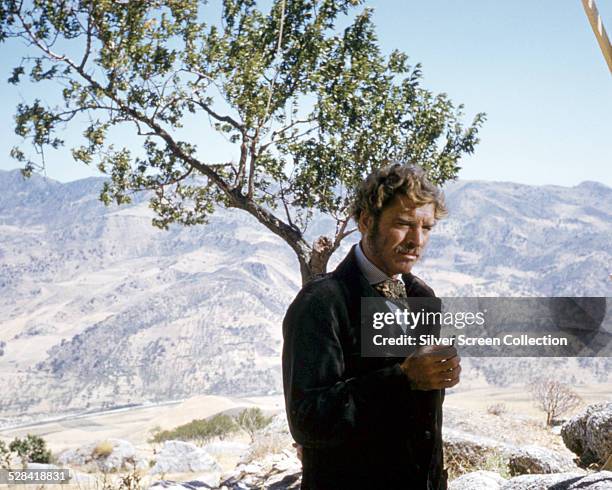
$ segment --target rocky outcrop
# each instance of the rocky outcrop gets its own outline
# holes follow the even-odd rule
[[[511,475],[516,476],[526,474],[545,474],[571,472],[578,474],[583,474],[582,470],[576,466],[569,453],[565,454],[539,446],[533,445],[520,447],[490,438],[452,429],[444,429],[444,448],[446,464],[459,469],[468,468],[491,468],[491,464],[507,467]],[[481,474],[474,473],[476,478],[482,478]]]
[[[215,481],[205,477],[200,477],[192,480],[179,482],[171,480],[160,480],[149,486],[148,490],[192,490],[213,489],[217,489],[219,486],[218,477]]]
[[[217,483],[203,478],[199,478],[183,482],[178,482],[170,480],[161,480],[150,486],[148,490],[195,490],[204,489],[227,490],[261,489],[274,490],[296,490],[300,488],[301,472],[299,461],[286,454],[270,456],[266,461],[256,464],[240,465],[228,476]],[[463,475],[449,483],[449,490],[610,490],[612,486],[612,472],[603,471],[586,475],[579,473],[568,473],[523,475],[506,480],[497,473],[489,471],[477,471]]]
[[[225,476],[223,481],[220,484],[220,488],[224,490],[241,490],[247,488],[264,488],[270,490],[296,490],[300,488],[302,467],[300,462],[292,451],[284,451],[279,454],[270,455],[258,462],[245,465],[239,464],[233,472]]]
[[[197,478],[189,481],[179,482],[168,480],[156,481],[148,490],[193,490],[206,489],[235,490],[256,489],[279,490],[296,490],[300,488],[301,478],[301,462],[291,453],[287,451],[282,453],[268,456],[257,463],[245,464],[240,464],[230,473],[224,475],[220,480],[214,481],[210,478]]]
[[[578,468],[570,457],[548,449],[537,446],[524,446],[526,447],[516,449],[508,456],[508,467],[512,475],[560,473],[574,471],[578,471]]]
[[[580,470],[569,456],[535,445],[520,447],[498,441],[493,439],[455,430],[447,429],[444,432],[444,448],[446,461],[461,467],[482,467],[491,458],[496,456],[506,461],[512,475],[543,473],[556,473]]]
[[[222,441],[214,441],[203,446],[202,447],[207,453],[214,457],[219,456],[241,456],[250,449],[248,444],[236,441],[230,441],[224,440]]]
[[[448,464],[460,467],[482,467],[488,459],[495,455],[508,458],[517,448],[493,439],[479,436],[461,431],[449,429],[444,429],[443,439],[445,459]]]
[[[565,445],[573,452],[578,455],[582,464],[588,465],[593,463],[603,465],[612,454],[612,401],[588,406],[582,413],[575,416],[563,425],[561,433]]]
[[[65,465],[82,467],[88,470],[95,471],[109,472],[135,469],[143,469],[148,467],[148,462],[143,456],[139,455],[134,447],[130,442],[120,439],[105,439],[74,449],[69,449],[64,451],[58,455],[58,462]]]
[[[507,480],[496,473],[491,471],[482,471],[482,470],[465,474],[454,480],[449,485],[449,490],[500,490],[502,486]]]
[[[86,473],[75,471],[70,468],[70,479],[69,483],[79,485],[86,485],[86,488],[94,488],[98,481],[96,477],[92,475]],[[54,464],[34,463],[31,462],[26,465],[28,469],[50,470],[63,469],[59,466]]]
[[[586,476],[578,473],[567,473],[544,475],[523,475],[511,479],[500,488],[500,490],[610,490],[612,487],[612,472],[603,471],[591,474]]]
[[[212,456],[205,450],[187,442],[172,440],[165,442],[157,456],[154,466],[150,470],[150,474],[167,473],[178,473],[199,472],[220,473],[222,469]]]

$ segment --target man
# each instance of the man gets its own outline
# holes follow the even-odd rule
[[[422,169],[412,166],[392,164],[374,172],[362,183],[356,194],[353,215],[362,236],[361,242],[353,247],[335,271],[317,278],[304,286],[288,309],[283,324],[283,377],[286,406],[290,429],[301,450],[303,467],[302,489],[384,489],[437,490],[446,489],[446,475],[443,470],[441,430],[443,390],[459,383],[460,361],[453,347],[424,347],[405,358],[389,357],[362,357],[360,347],[361,297],[435,297],[433,290],[409,271],[422,254],[436,220],[447,214],[441,192],[428,181]]]

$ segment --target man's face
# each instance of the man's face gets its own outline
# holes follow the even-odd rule
[[[363,213],[359,222],[359,228],[363,235],[362,244],[366,255],[377,267],[390,276],[402,273],[408,273],[421,255],[428,241],[430,232],[435,224],[435,210],[433,202],[416,208],[407,196],[397,195],[383,211],[378,220]]]

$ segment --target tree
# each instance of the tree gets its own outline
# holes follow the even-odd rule
[[[546,413],[546,422],[547,426],[551,426],[556,418],[565,413],[576,408],[581,404],[582,400],[566,383],[559,381],[553,377],[544,377],[538,379],[529,386],[531,392],[532,398],[538,408],[542,410]]]
[[[261,409],[257,407],[245,409],[233,418],[237,426],[248,434],[252,443],[254,440],[254,436],[257,431],[262,429],[269,425],[273,417],[266,417],[263,413]]]
[[[31,156],[18,146],[10,154],[23,165],[24,176],[44,168],[45,149],[64,145],[57,132],[86,113],[90,121],[84,131],[84,144],[72,148],[73,159],[97,167],[111,178],[102,188],[101,199],[106,203],[128,203],[133,192],[152,191],[151,206],[157,215],[152,224],[165,229],[172,223],[191,225],[206,223],[217,205],[245,210],[292,248],[298,258],[303,282],[324,271],[330,256],[350,232],[348,209],[354,187],[372,169],[394,159],[420,164],[438,185],[457,176],[460,156],[472,153],[485,115],[478,113],[469,127],[462,126],[463,105],[455,106],[444,93],[435,95],[421,86],[421,65],[409,66],[406,54],[395,50],[386,57],[377,43],[371,9],[356,10],[364,0],[274,0],[268,13],[257,9],[255,0],[222,0],[221,23],[215,23],[203,0],[0,0],[0,42],[19,38],[31,46],[32,53],[13,69],[9,82],[17,85],[27,73],[32,83],[58,82],[63,106],[46,105],[40,100],[17,105],[15,132],[30,141],[38,156]],[[181,138],[181,128],[189,124],[220,132],[235,148],[236,159],[228,162],[212,162],[203,149]],[[334,218],[335,234],[318,238],[311,245],[304,236],[315,211]],[[142,153],[112,144],[112,129],[127,127],[142,138]],[[350,23],[342,32],[336,27],[342,19]]]
[[[51,452],[47,449],[45,440],[39,436],[32,434],[27,434],[25,439],[15,438],[9,445],[9,450],[19,456],[24,466],[28,463],[50,463],[51,459]]]

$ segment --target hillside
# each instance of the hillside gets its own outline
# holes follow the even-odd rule
[[[97,199],[102,180],[89,179],[63,184],[37,176],[25,182],[17,171],[0,173],[0,334],[0,411],[4,416],[108,407],[125,404],[178,399],[200,394],[231,395],[263,395],[280,393],[281,317],[300,285],[297,263],[290,249],[244,212],[219,210],[206,226],[161,231],[151,226],[152,213],[141,195],[131,205],[105,208]],[[571,188],[504,183],[459,181],[446,189],[451,216],[436,227],[427,255],[414,271],[431,284],[439,296],[564,296],[612,296],[610,237],[612,233],[612,189],[590,181]],[[466,362],[472,381],[504,385],[525,381],[525,376],[541,370],[536,360],[476,359]],[[609,381],[612,360],[546,360],[546,365],[586,383]],[[329,230],[329,222],[319,216],[311,227],[311,237]],[[334,267],[358,236],[353,236],[331,260]]]

